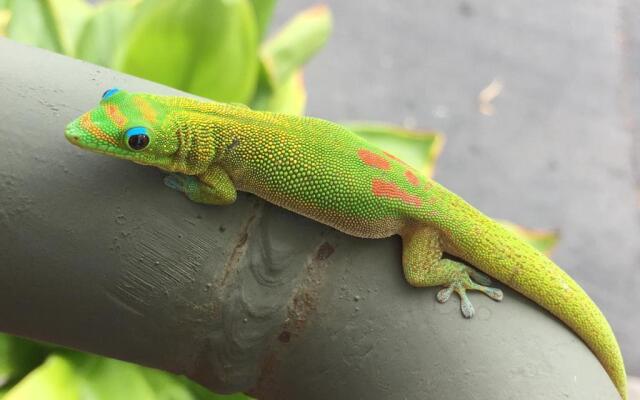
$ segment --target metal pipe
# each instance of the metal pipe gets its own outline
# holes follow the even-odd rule
[[[501,304],[480,295],[471,295],[478,314],[471,320],[462,319],[455,299],[444,305],[435,302],[435,289],[411,289],[401,276],[399,239],[365,240],[350,237],[244,194],[228,208],[197,205],[161,184],[161,171],[80,150],[66,142],[63,133],[66,123],[95,105],[104,89],[115,86],[132,91],[178,93],[172,89],[86,63],[0,38],[0,330],[184,374],[217,392],[246,391],[262,399],[479,399],[548,398],[617,399],[617,395],[604,370],[583,343],[561,323],[510,289]]]

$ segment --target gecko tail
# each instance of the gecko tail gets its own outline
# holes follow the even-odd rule
[[[570,299],[565,301],[564,305],[555,306],[548,304],[541,305],[548,309],[578,334],[600,361],[619,393],[623,400],[627,400],[627,378],[621,351],[611,327],[605,317],[597,306],[588,296],[576,282],[570,280],[574,286],[570,289],[573,294]]]
[[[447,247],[455,254],[486,274],[509,286],[547,310],[563,322],[581,338],[599,360],[615,386],[623,400],[627,400],[627,379],[621,351],[611,327],[599,308],[581,287],[565,272],[547,257],[514,233],[485,215],[439,184],[433,182],[425,202],[425,207],[419,219],[425,223],[436,227],[445,237]]]
[[[623,400],[627,400],[627,379],[622,354],[612,328],[599,308],[577,282],[552,261],[529,244],[524,242],[511,232],[494,222],[495,235],[501,238],[498,243],[500,254],[510,254],[516,256],[502,259],[495,265],[487,267],[487,263],[481,263],[480,269],[529,298],[550,312],[562,321],[584,341],[598,359],[611,379]],[[517,265],[513,265],[513,260],[518,260]]]
[[[579,290],[573,289],[576,296],[557,307],[546,304],[541,305],[548,309],[578,334],[600,361],[619,393],[623,400],[627,400],[627,378],[622,354],[612,329],[608,322],[598,307],[578,285],[572,281]]]

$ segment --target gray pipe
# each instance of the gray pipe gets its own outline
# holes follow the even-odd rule
[[[197,205],[163,185],[160,171],[80,150],[68,144],[62,135],[66,123],[96,104],[102,91],[110,87],[169,94],[176,90],[0,38],[0,330],[184,374],[217,392],[247,391],[262,399],[618,399],[615,389],[595,357],[573,333],[543,310],[509,289],[502,304],[480,295],[471,295],[478,314],[471,320],[462,319],[456,298],[443,306],[435,301],[435,289],[413,289],[404,282],[400,268],[400,239],[366,240],[350,237],[244,194],[228,208]]]

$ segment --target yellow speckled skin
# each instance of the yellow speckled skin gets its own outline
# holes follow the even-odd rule
[[[580,336],[602,363],[622,397],[626,400],[626,377],[621,353],[611,328],[601,312],[579,285],[543,254],[439,184],[427,178],[392,155],[377,148],[341,126],[317,119],[254,111],[242,106],[112,90],[105,93],[99,106],[70,123],[65,134],[69,141],[83,148],[157,167],[172,173],[165,181],[168,186],[181,191],[194,201],[218,205],[234,203],[237,190],[253,193],[273,203],[353,235],[368,238],[380,238],[398,234],[403,240],[402,262],[406,279],[412,285],[421,287],[443,285],[436,298],[444,303],[454,291],[461,298],[461,311],[465,317],[473,317],[474,310],[465,291],[477,290],[496,300],[502,300],[502,291],[487,286],[490,282],[488,277],[463,263],[443,258],[443,253],[454,255],[526,296],[555,315]]]

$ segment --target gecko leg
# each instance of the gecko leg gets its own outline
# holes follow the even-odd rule
[[[225,171],[218,166],[214,165],[202,174],[194,176],[173,173],[164,178],[164,183],[169,187],[184,193],[191,200],[198,203],[218,205],[228,205],[235,201],[237,194],[235,186]]]
[[[402,234],[403,244],[403,253],[402,258],[405,277],[409,284],[416,287],[445,286],[437,294],[437,300],[442,303],[446,302],[454,291],[461,299],[461,311],[464,317],[471,318],[475,313],[474,308],[467,295],[468,290],[479,291],[497,301],[502,300],[503,294],[501,290],[474,282],[472,278],[482,283],[489,283],[490,279],[485,275],[460,262],[442,258],[443,253],[441,243],[437,231],[427,227],[420,227]]]

